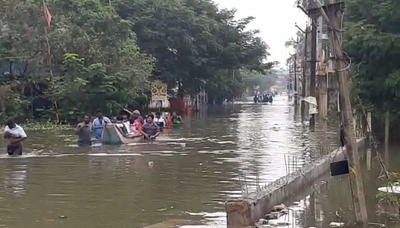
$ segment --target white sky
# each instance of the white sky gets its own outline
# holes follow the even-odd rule
[[[259,29],[261,32],[261,36],[270,47],[270,51],[271,55],[268,61],[279,61],[281,67],[285,67],[285,62],[289,55],[289,51],[284,45],[286,41],[292,37],[294,37],[298,29],[294,26],[297,21],[298,26],[302,28],[306,26],[307,17],[305,15],[301,10],[295,7],[296,0],[213,0],[223,8],[235,8],[238,10],[237,15],[238,19],[243,17],[252,16],[256,18],[249,26],[250,29]]]

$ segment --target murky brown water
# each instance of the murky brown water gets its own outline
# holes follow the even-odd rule
[[[0,157],[0,227],[15,228],[27,227],[31,228],[110,227],[138,227],[171,219],[188,219],[204,223],[225,226],[224,202],[227,198],[240,197],[247,188],[251,191],[257,183],[267,183],[278,178],[310,161],[320,155],[309,148],[320,137],[332,137],[327,134],[309,133],[308,128],[294,119],[294,108],[289,106],[285,96],[276,97],[273,105],[256,105],[249,103],[230,105],[221,108],[210,108],[207,115],[202,114],[186,119],[183,129],[172,130],[164,136],[169,139],[169,144],[109,146],[98,146],[88,149],[77,148],[72,146],[68,136],[71,132],[55,134],[28,132],[29,138],[25,143],[25,155],[21,158]],[[151,160],[153,167],[148,166]]]
[[[333,177],[328,181],[320,186],[316,187],[314,193],[308,196],[301,201],[301,206],[299,211],[290,213],[293,215],[285,219],[291,223],[291,227],[305,228],[310,227],[317,227],[328,228],[331,222],[341,222],[350,223],[355,221],[352,200],[353,200],[350,188],[350,181],[348,175],[344,175],[337,177]],[[384,208],[388,208],[386,204],[379,203],[376,197],[379,187],[386,186],[387,180],[382,175],[380,163],[376,156],[376,153],[372,152],[372,158],[369,166],[365,156],[362,165],[363,171],[364,185],[368,214],[370,223],[369,227],[374,228],[381,227],[377,224],[384,225],[388,228],[396,228],[400,227],[399,218],[395,218],[386,213],[382,212],[378,205]],[[385,152],[384,148],[378,149],[381,157],[389,172],[400,172],[400,166],[397,164],[400,159],[400,145],[391,145],[389,149]],[[391,211],[386,209],[387,213]],[[365,152],[370,151],[366,149]]]

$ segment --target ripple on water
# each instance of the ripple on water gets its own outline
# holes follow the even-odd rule
[[[67,142],[60,142],[60,139],[48,134],[43,142],[43,136],[32,136],[25,143],[27,151],[35,151],[15,159],[0,159],[0,167],[4,167],[0,175],[0,218],[5,227],[28,227],[33,228],[52,227],[56,228],[71,227],[139,227],[169,219],[190,219],[217,227],[225,227],[224,201],[230,198],[238,198],[244,196],[245,192],[254,190],[258,184],[265,184],[286,174],[289,165],[295,169],[309,162],[307,155],[303,155],[305,146],[314,146],[313,138],[315,134],[310,133],[292,117],[293,110],[283,98],[272,105],[236,105],[218,112],[214,116],[186,118],[183,130],[173,130],[167,134],[169,138],[157,145],[140,144],[115,146],[99,146],[91,148],[81,148],[69,147]],[[64,215],[69,218],[60,221],[59,215]],[[20,214],[24,214],[24,220],[20,219]],[[189,210],[192,214],[182,213]],[[54,146],[54,142],[59,142],[58,146]]]

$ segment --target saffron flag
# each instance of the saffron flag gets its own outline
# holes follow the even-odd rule
[[[52,18],[52,16],[47,6],[46,5],[45,3],[43,6],[43,10],[46,22],[48,27],[50,27],[51,22]]]

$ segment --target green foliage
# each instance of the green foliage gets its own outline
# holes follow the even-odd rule
[[[384,121],[382,117],[387,109],[391,112],[391,130],[392,136],[398,135],[399,128],[397,127],[400,122],[399,108],[400,102],[400,63],[398,60],[400,57],[400,28],[398,25],[400,22],[400,3],[393,0],[374,1],[370,0],[363,1],[359,0],[348,0],[345,16],[345,23],[346,31],[344,34],[344,49],[352,61],[351,71],[352,91],[353,99],[357,105],[361,102],[362,106],[373,113],[374,127],[375,133],[379,135],[384,130]]]
[[[384,186],[388,188],[388,192],[378,192],[375,196],[375,198],[379,200],[380,203],[388,203],[397,207],[398,209],[399,205],[400,207],[397,194],[391,193],[394,189],[399,187],[400,185],[399,174],[394,172],[387,172],[386,169],[383,175],[378,178],[382,179],[386,184],[387,185]]]
[[[352,58],[353,68],[352,80],[357,89],[358,95],[365,104],[371,104],[378,109],[395,108],[399,107],[400,89],[400,64],[398,60],[400,56],[400,28],[397,26],[400,21],[400,6],[398,2],[392,0],[376,1],[369,0],[365,1],[357,0],[348,0],[345,19],[346,31],[344,39],[344,48],[348,55]]]
[[[74,128],[76,126],[64,125],[55,125],[54,123],[50,122],[36,122],[38,121],[33,122],[27,121],[27,122],[23,124],[23,128],[27,131],[44,131],[48,132],[50,131],[58,132],[65,130],[70,130]],[[74,139],[76,140],[75,136]]]
[[[57,78],[56,87],[58,101],[64,105],[59,108],[63,116],[70,116],[72,120],[84,114],[82,111],[97,110],[103,110],[110,112],[121,109],[133,103],[132,98],[138,97],[145,92],[148,88],[149,83],[147,83],[145,75],[150,73],[151,68],[146,72],[140,74],[127,68],[125,72],[121,70],[114,72],[106,68],[108,67],[101,63],[95,63],[85,66],[84,59],[79,58],[77,54],[65,54],[64,67],[65,76]],[[81,107],[79,108],[71,108],[72,107]]]
[[[114,1],[96,0],[52,0],[46,1],[52,15],[52,26],[47,29],[48,41],[44,33],[45,24],[41,2],[30,0],[0,0],[0,73],[6,76],[0,75],[0,121],[10,116],[18,116],[23,119],[38,118],[47,121],[54,119],[53,95],[55,95],[61,120],[65,122],[74,121],[80,115],[98,110],[109,114],[127,106],[140,106],[148,101],[149,84],[151,80],[158,79],[166,82],[172,87],[179,86],[181,92],[196,93],[203,88],[208,92],[222,98],[240,95],[245,91],[241,77],[232,77],[232,73],[244,68],[257,72],[265,73],[274,65],[265,61],[268,55],[268,47],[258,36],[258,31],[246,30],[247,26],[254,18],[235,19],[235,10],[219,9],[214,2],[207,0],[118,0]],[[52,78],[48,64],[47,44],[51,46]]]
[[[197,93],[201,87],[212,93],[216,90],[226,93],[225,97],[241,91],[232,91],[232,86],[239,88],[240,82],[232,76],[233,72],[245,67],[262,72],[271,68],[272,63],[265,63],[268,47],[258,36],[258,31],[249,31],[245,28],[255,18],[251,17],[235,20],[235,10],[224,9],[220,10],[214,2],[207,0],[140,0],[134,1],[120,0],[115,3],[122,18],[133,21],[133,29],[137,35],[138,43],[141,49],[154,56],[158,60],[157,67],[154,77],[169,83],[170,86],[180,86],[190,93]]]

